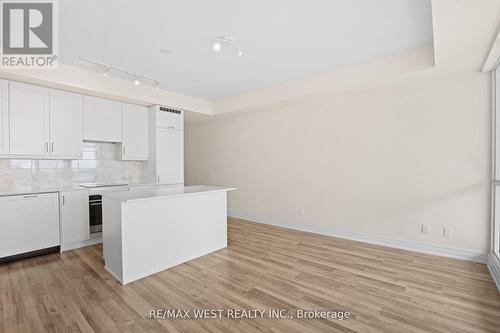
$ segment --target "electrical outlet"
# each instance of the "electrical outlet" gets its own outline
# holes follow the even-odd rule
[[[452,229],[450,228],[444,227],[443,232],[443,236],[447,238],[451,238],[452,236]]]
[[[431,231],[430,226],[431,225],[428,225],[422,224],[421,228],[421,232],[424,234],[430,234]]]

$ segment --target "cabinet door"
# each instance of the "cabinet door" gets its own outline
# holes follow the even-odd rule
[[[115,101],[89,96],[84,96],[83,101],[83,134],[84,140],[90,141],[113,142],[121,142],[122,138],[121,127],[122,118],[121,113],[121,103]]]
[[[14,155],[38,155],[45,156],[49,154],[49,90],[48,88],[10,81],[10,153]]]
[[[148,121],[148,108],[141,106],[123,103],[122,108],[122,139],[121,156],[122,160],[147,160],[149,152]]]
[[[0,216],[0,257],[4,257],[28,252],[60,245],[59,236],[58,194],[54,193],[46,194],[2,197],[0,199],[0,210],[2,213]]]
[[[164,111],[160,110],[156,111],[156,126],[159,128],[182,130],[184,129],[184,120],[183,111],[177,110],[172,110],[168,109]]]
[[[183,132],[176,130],[161,129],[157,128],[157,176],[159,184],[180,184],[184,183],[184,165]]]
[[[82,95],[51,89],[50,92],[50,155],[54,157],[63,158],[72,158],[76,159],[81,158],[82,152],[83,136],[82,131],[82,103]]]
[[[9,155],[9,106],[8,104],[9,100],[8,91],[9,93],[8,86],[8,81],[0,80],[0,155]]]
[[[87,191],[74,191],[70,192],[65,192],[61,194],[61,219],[62,241],[63,245],[90,239],[89,214],[89,196]]]

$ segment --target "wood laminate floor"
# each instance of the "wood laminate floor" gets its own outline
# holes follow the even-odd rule
[[[500,296],[485,265],[410,252],[280,228],[230,218],[228,230],[229,247],[138,281],[122,286],[103,269],[102,246],[93,246],[63,253],[46,255],[0,266],[0,332],[190,332],[249,332],[253,331],[276,332],[500,332]],[[291,315],[298,309],[344,310],[352,313],[351,318],[343,320],[311,319],[149,319],[150,309],[288,309]],[[151,256],[162,256],[152,252]]]

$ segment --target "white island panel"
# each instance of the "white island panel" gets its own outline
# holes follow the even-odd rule
[[[227,247],[227,189],[216,188],[210,192],[207,187],[196,192],[193,188],[181,192],[175,191],[168,195],[160,190],[154,195],[150,192],[126,193],[103,195],[103,233],[104,255],[106,269],[118,279],[121,283],[125,284],[158,272],[217,250]]]

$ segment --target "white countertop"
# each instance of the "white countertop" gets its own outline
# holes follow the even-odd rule
[[[155,199],[173,197],[192,195],[201,193],[221,191],[227,191],[236,190],[236,188],[217,187],[213,186],[195,185],[197,186],[181,186],[170,188],[141,189],[134,189],[132,188],[128,191],[102,193],[103,198],[109,198],[125,202],[132,201]]]
[[[158,184],[147,183],[142,184],[132,184],[124,186],[115,186],[92,188],[86,188],[82,187],[78,184],[69,185],[39,186],[26,186],[0,187],[0,196],[24,195],[31,194],[51,193],[56,192],[82,191],[103,190],[107,191],[140,188],[155,188]],[[173,186],[171,185],[159,185],[162,186]]]
[[[88,190],[77,185],[65,185],[63,186],[36,186],[14,187],[10,187],[0,188],[0,196],[24,195],[31,194],[49,193],[58,192],[80,191],[84,191]]]
[[[148,192],[165,189],[169,190],[173,188],[178,189],[184,189],[184,185],[160,185],[152,183],[137,183],[135,184],[131,184],[124,186],[115,186],[92,188],[85,188],[80,186],[79,184],[54,186],[33,186],[11,187],[0,187],[0,197],[5,196],[27,195],[36,194],[60,192],[60,193],[74,191],[87,191],[91,194],[94,192],[101,194],[101,192],[133,192],[137,191]],[[189,194],[189,189],[183,194]],[[211,190],[216,190],[213,186]],[[220,190],[224,188],[216,188]],[[195,191],[195,188],[190,190]],[[139,195],[138,193],[133,195]],[[131,200],[130,198],[125,200]]]

